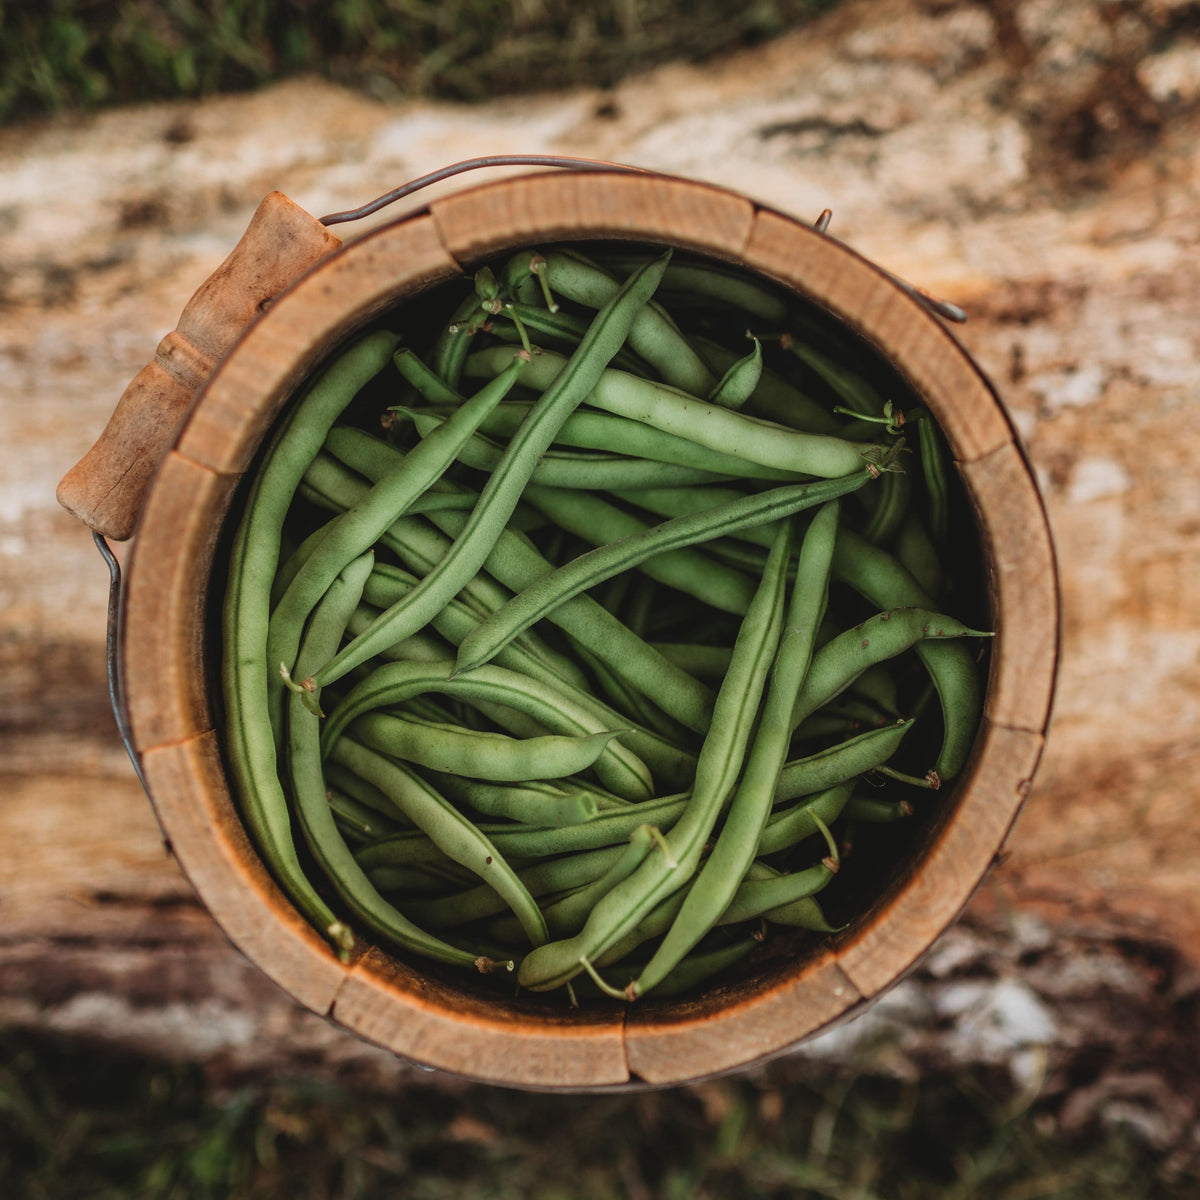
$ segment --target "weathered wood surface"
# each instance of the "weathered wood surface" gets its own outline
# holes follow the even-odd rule
[[[993,2],[991,6],[894,2],[845,6],[814,28],[706,68],[667,67],[604,94],[581,92],[472,109],[421,104],[393,109],[308,81],[253,95],[45,122],[0,132],[0,423],[0,648],[7,685],[0,807],[0,1021],[105,1036],[242,1068],[317,1061],[395,1079],[404,1069],[297,1009],[239,960],[199,907],[167,854],[114,735],[102,685],[106,574],[86,532],[54,503],[54,485],[101,430],[116,400],[196,289],[239,238],[258,199],[277,187],[316,215],[353,205],[427,169],[480,152],[543,150],[623,160],[728,184],[801,216],[834,209],[832,232],[891,270],[963,305],[972,316],[960,336],[1002,389],[1043,483],[1063,573],[1064,662],[1047,754],[1009,852],[932,968],[892,995],[914,1024],[900,1057],[968,1061],[1046,1047],[1053,1068],[1089,1046],[1108,1046],[1118,1074],[1155,1054],[1185,1060],[1182,997],[1195,992],[1200,951],[1200,699],[1197,541],[1200,515],[1195,448],[1200,442],[1200,228],[1195,147],[1200,127],[1200,52],[1179,4]],[[848,1053],[846,1032],[813,1053]]]

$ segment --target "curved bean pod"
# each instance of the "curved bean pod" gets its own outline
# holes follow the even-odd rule
[[[425,932],[381,898],[351,853],[336,824],[327,798],[319,744],[318,718],[306,709],[298,693],[291,693],[288,708],[287,759],[299,823],[315,860],[350,911],[376,934],[412,953],[452,964],[486,971],[493,965],[475,954],[449,945]],[[374,560],[369,552],[347,566],[337,577],[314,612],[299,655],[302,666],[324,657],[340,642],[349,613],[353,611]]]
[[[524,958],[518,977],[520,984],[542,991],[568,981],[581,971],[583,960],[592,961],[627,934],[664,899],[686,885],[695,872],[703,849],[740,772],[766,680],[782,631],[789,525],[781,523],[762,584],[743,622],[735,647],[730,671],[718,695],[712,726],[700,753],[692,796],[683,815],[666,836],[667,852],[650,855],[630,877],[607,894],[594,908],[583,930],[572,938],[549,943]]]
[[[719,407],[671,387],[611,369],[601,375],[585,400],[590,406],[633,419],[716,450],[771,467],[820,478],[831,478],[854,472],[862,466],[863,452],[872,448],[870,443],[853,442],[822,434],[810,434]],[[546,352],[523,364],[519,382],[540,389],[551,387],[565,365],[561,356]],[[490,377],[512,357],[508,348],[478,350],[467,359],[467,375]]]
[[[723,480],[727,477],[707,470],[616,454],[548,450],[530,473],[530,483],[561,488],[599,490],[623,488],[688,486]],[[504,447],[477,434],[464,443],[458,456],[464,464],[477,470],[491,472],[497,468],[505,452]],[[417,410],[395,410],[411,418],[421,437],[425,438],[442,426],[443,418],[437,414],[427,414]]]
[[[754,348],[749,354],[731,364],[707,398],[710,403],[734,410],[740,410],[752,396],[761,378],[763,368],[761,344],[757,338],[753,338]]]
[[[516,738],[432,723],[394,714],[371,712],[359,717],[355,723],[356,737],[365,745],[400,760],[439,771],[495,782],[517,782],[563,778],[589,769],[621,730],[577,736],[562,735]]]
[[[930,675],[938,694],[943,714],[943,742],[933,768],[942,781],[956,777],[966,763],[983,710],[983,685],[973,655],[967,645],[958,641],[922,641],[916,644],[916,651]],[[833,567],[835,576],[881,608],[903,607],[933,608],[932,600],[911,575],[894,557],[844,527],[839,532]]]
[[[535,827],[560,827],[580,824],[595,818],[610,799],[606,794],[573,783],[557,786],[543,782],[528,782],[522,785],[506,786],[434,772],[433,779],[438,790],[457,803],[468,805],[485,816],[502,818]]]
[[[275,737],[266,720],[270,679],[265,655],[271,587],[279,556],[284,519],[305,470],[319,450],[326,432],[360,389],[386,366],[397,340],[393,334],[376,333],[353,345],[320,374],[300,403],[293,406],[271,444],[252,487],[235,538],[223,611],[222,691],[226,710],[225,747],[241,811],[261,854],[285,891],[317,929],[327,931],[344,952],[348,947],[342,925],[306,879],[295,851],[286,802],[278,775]]]
[[[689,517],[675,518],[636,536],[594,550],[572,561],[516,596],[461,644],[455,671],[467,670],[485,661],[523,629],[565,601],[617,573],[656,555],[701,541],[715,532],[778,520],[858,489],[872,477],[865,469],[853,475],[817,483],[782,487]]]
[[[880,613],[852,629],[840,634],[817,651],[793,712],[793,727],[840,693],[867,667],[894,657],[910,647],[929,639],[973,637],[990,637],[989,633],[973,630],[953,618],[924,609],[900,608]]]
[[[556,444],[578,448],[609,452],[704,470],[716,476],[793,481],[795,472],[766,467],[658,429],[653,426],[611,413],[582,409],[570,414],[556,436]],[[510,438],[533,405],[528,401],[514,400],[504,402],[481,424],[481,432],[493,437]],[[435,411],[449,411],[439,404]]]
[[[474,697],[515,708],[561,733],[607,733],[591,712],[572,702],[567,695],[521,675],[490,666],[449,678],[451,663],[434,664],[401,662],[380,665],[351,690],[329,717],[322,732],[322,746],[327,757],[349,723],[370,710],[390,706],[428,692],[470,699]],[[646,800],[653,794],[651,773],[639,758],[616,742],[610,742],[595,767],[607,789],[629,800]]]
[[[349,737],[339,740],[332,750],[333,758],[386,792],[410,819],[449,858],[470,870],[489,885],[511,908],[520,921],[528,939],[534,946],[543,944],[548,937],[540,909],[513,870],[486,836],[417,775],[401,765],[359,744]]]
[[[791,741],[793,707],[808,670],[817,633],[828,599],[828,588],[838,520],[837,501],[824,504],[814,516],[804,537],[784,630],[747,763],[716,841],[679,913],[649,963],[628,990],[631,998],[653,989],[727,911],[757,851],[760,835],[774,802],[780,774]],[[798,899],[792,894],[768,907]]]
[[[710,390],[717,381],[668,316],[656,305],[648,305],[635,319],[629,333],[629,342],[632,349],[672,385],[703,394]],[[620,285],[616,279],[580,255],[568,252],[553,251],[545,255],[544,275],[551,290],[589,308],[598,309],[610,302]],[[646,269],[647,263],[636,268],[633,275]]]
[[[477,573],[516,506],[533,467],[550,445],[564,418],[591,392],[604,368],[624,342],[634,318],[657,286],[669,257],[665,256],[630,278],[595,318],[581,344],[510,443],[501,464],[492,473],[464,529],[445,558],[398,605],[384,613],[373,628],[353,640],[312,678],[317,688],[333,682],[389,644],[422,627]]]
[[[857,781],[855,777],[828,789],[790,808],[774,812],[767,822],[759,839],[758,850],[759,855],[768,855],[795,845],[802,840],[819,832],[818,819],[828,827],[838,818],[850,799]]]

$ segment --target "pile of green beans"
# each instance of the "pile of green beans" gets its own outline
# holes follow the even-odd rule
[[[347,961],[365,943],[476,972],[514,974],[518,987],[632,999],[690,989],[774,940],[829,936],[879,891],[879,852],[905,843],[873,828],[933,812],[966,764],[981,714],[987,636],[967,625],[981,609],[970,525],[939,428],[865,344],[797,300],[725,264],[600,242],[521,252],[396,314],[334,355],[285,413],[251,473],[229,555],[223,618],[224,748],[239,808],[258,851],[286,894]]]

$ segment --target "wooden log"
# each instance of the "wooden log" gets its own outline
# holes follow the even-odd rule
[[[1140,141],[1116,104],[1093,122],[1085,81],[1106,67],[1090,4],[1018,8],[1026,65],[1013,71],[984,11],[897,1],[843,6],[816,27],[731,60],[653,74],[607,93],[599,116],[585,92],[523,103],[521,113],[423,106],[398,112],[311,81],[179,109],[152,105],[6,130],[0,149],[0,192],[13,218],[0,229],[1,378],[0,661],[10,702],[0,710],[5,779],[0,811],[0,1018],[17,1027],[64,1032],[207,1063],[213,1072],[360,1071],[382,1086],[407,1078],[394,1059],[299,1007],[240,957],[193,898],[125,761],[106,709],[102,664],[106,574],[81,526],[52,503],[53,483],[102,426],[120,392],[203,277],[219,265],[262,193],[278,185],[316,212],[347,207],[379,192],[381,181],[496,148],[499,130],[514,148],[596,154],[727,182],[809,219],[829,203],[833,233],[892,269],[961,303],[971,320],[956,333],[1002,390],[1040,480],[1062,562],[1063,666],[1043,763],[1003,859],[933,955],[864,1018],[811,1044],[821,1063],[867,1062],[909,1072],[998,1061],[973,1037],[992,1010],[941,1003],[942,989],[969,983],[982,998],[1014,987],[1049,1014],[1047,1090],[1062,1097],[1074,1078],[1109,1080],[1148,1069],[1171,1081],[1194,1034],[1187,1023],[1200,943],[1200,826],[1192,796],[1199,767],[1195,540],[1200,514],[1193,459],[1200,430],[1193,331],[1200,319],[1191,171],[1198,122],[1190,34],[1156,46],[1133,65],[1168,122]],[[184,120],[195,139],[182,153],[160,139]],[[1073,154],[1070,129],[1095,131],[1086,159]],[[161,217],[135,225],[127,214],[148,197]]]

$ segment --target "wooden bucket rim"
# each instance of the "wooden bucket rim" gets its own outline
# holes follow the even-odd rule
[[[654,175],[536,173],[473,185],[351,239],[305,273],[245,333],[204,386],[150,490],[127,571],[124,660],[133,739],[143,758],[154,807],[186,874],[231,940],[265,973],[313,1010],[409,1059],[483,1081],[521,1087],[581,1090],[670,1085],[743,1068],[784,1051],[871,1003],[908,972],[964,907],[1007,837],[1040,756],[1050,712],[1058,650],[1057,580],[1049,529],[1035,479],[999,397],[955,337],[883,271],[830,236],[722,188]],[[516,1007],[439,983],[374,948],[349,966],[341,964],[274,885],[240,827],[220,764],[197,631],[218,529],[240,478],[280,408],[331,349],[394,305],[498,252],[549,242],[597,239],[665,244],[735,263],[815,301],[867,338],[930,405],[947,435],[981,528],[998,631],[984,719],[970,763],[955,787],[954,802],[916,863],[848,931],[829,940],[793,975],[735,983],[690,1000],[594,1008],[566,1019],[539,1006]]]

